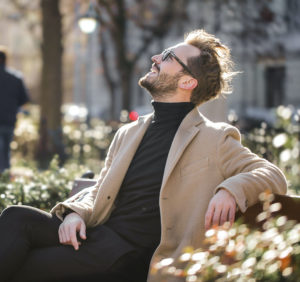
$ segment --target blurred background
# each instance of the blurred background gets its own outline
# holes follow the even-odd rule
[[[122,124],[134,120],[140,115],[151,112],[150,96],[136,84],[138,79],[148,71],[151,65],[151,56],[182,40],[185,32],[201,28],[215,35],[231,48],[236,70],[241,71],[234,81],[232,94],[201,106],[200,110],[212,120],[229,122],[240,128],[243,135],[243,143],[256,153],[268,159],[283,169],[290,183],[290,191],[297,194],[300,187],[300,163],[299,159],[300,135],[300,2],[295,0],[112,0],[0,0],[0,45],[4,45],[8,51],[7,67],[16,70],[23,79],[31,100],[19,114],[11,147],[11,169],[0,177],[0,201],[6,204],[13,189],[24,189],[22,182],[29,181],[21,199],[11,195],[11,202],[26,202],[26,191],[32,191],[33,177],[40,176],[38,188],[49,193],[49,174],[53,176],[54,182],[60,179],[67,179],[68,184],[53,184],[59,190],[70,186],[73,177],[91,168],[96,174],[100,171],[108,147],[115,132]],[[7,192],[7,184],[12,178],[22,183]],[[48,168],[48,175],[43,173]]]

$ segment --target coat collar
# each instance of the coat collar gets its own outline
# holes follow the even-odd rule
[[[138,123],[139,125],[146,124],[144,125],[149,125],[150,121],[153,119],[154,113],[151,113],[146,115],[140,116],[138,118]]]
[[[199,111],[197,107],[194,108],[194,109],[189,112],[183,120],[179,128],[179,129],[182,128],[186,130],[194,126],[196,126],[204,121],[204,117]],[[144,124],[149,125],[150,122],[154,115],[154,113],[151,113],[146,115],[140,116],[138,118],[138,124]]]
[[[115,187],[120,187],[124,177],[139,145],[153,117],[154,113],[139,117],[136,125],[131,127],[128,133],[123,141],[124,146],[111,165],[113,166],[103,183],[103,190],[106,187],[110,187],[109,182],[114,183]],[[168,156],[165,168],[161,190],[164,187],[173,169],[187,146],[193,139],[199,131],[198,125],[204,121],[203,116],[199,113],[197,108],[195,108],[184,118],[176,133],[171,146]]]

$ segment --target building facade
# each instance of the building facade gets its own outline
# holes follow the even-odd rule
[[[161,42],[152,47],[151,51],[155,53],[176,42],[182,41],[182,34],[193,29],[202,28],[218,37],[231,48],[233,57],[236,64],[235,69],[242,72],[233,80],[233,93],[226,98],[222,98],[218,101],[211,102],[200,109],[214,120],[225,120],[229,110],[233,110],[240,116],[254,116],[263,119],[268,111],[280,105],[292,105],[296,108],[300,108],[300,2],[296,0],[279,0],[267,1],[249,0],[243,1],[233,0],[229,1],[211,0],[202,1],[192,0],[187,4],[185,20],[174,26],[169,35]],[[149,101],[136,98],[133,108],[143,108],[143,104]],[[141,95],[140,91],[136,90],[135,96]],[[141,65],[147,63],[143,61]]]

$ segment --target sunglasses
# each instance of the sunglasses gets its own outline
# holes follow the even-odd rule
[[[188,72],[191,76],[195,78],[195,76],[192,72],[187,66],[185,63],[184,64],[180,58],[179,60],[179,58],[172,50],[168,49],[164,51],[163,50],[162,57],[162,61],[164,61],[168,59],[169,58],[173,58]]]

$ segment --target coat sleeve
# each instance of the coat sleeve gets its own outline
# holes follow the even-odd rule
[[[67,209],[70,209],[77,213],[82,217],[85,222],[87,222],[93,210],[94,200],[103,181],[106,175],[110,168],[116,149],[118,146],[119,140],[118,136],[119,130],[115,135],[111,144],[108,151],[105,161],[104,166],[100,173],[100,175],[95,185],[84,189],[63,202],[59,203],[51,209],[50,213],[54,214],[63,221],[63,215]]]
[[[243,147],[240,141],[241,139],[239,131],[235,128],[231,126],[227,126],[221,133],[222,136],[219,138],[217,147],[217,162],[219,170],[223,176],[224,180],[215,190],[215,194],[220,188],[224,188],[227,190],[234,196],[238,206],[242,212],[245,212],[248,207],[254,204],[258,201],[258,197],[260,193],[268,189],[277,194],[285,194],[287,190],[287,183],[284,174],[275,165],[251,152],[248,148]]]

